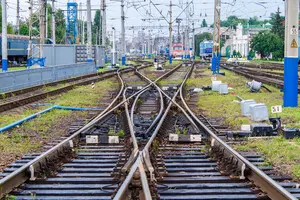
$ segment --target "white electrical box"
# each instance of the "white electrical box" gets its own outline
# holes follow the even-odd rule
[[[251,120],[258,122],[263,121],[269,120],[268,111],[268,109],[266,105],[261,103],[260,104],[256,104],[250,105],[250,108]]]
[[[219,85],[223,82],[219,81],[212,81],[212,91],[219,91]]]
[[[219,86],[219,94],[228,94],[228,84],[221,83]]]
[[[256,101],[254,100],[244,100],[242,101],[241,102],[241,111],[243,116],[250,116],[250,105],[256,104]]]
[[[86,135],[86,143],[89,144],[97,144],[98,142],[98,136],[96,135]]]

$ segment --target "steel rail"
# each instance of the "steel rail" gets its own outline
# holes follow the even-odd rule
[[[4,197],[7,193],[11,192],[13,188],[17,187],[22,184],[29,179],[34,180],[36,172],[37,172],[42,168],[43,164],[47,164],[47,161],[57,157],[58,156],[64,154],[64,150],[74,150],[74,143],[78,143],[80,140],[80,134],[84,131],[89,130],[94,124],[103,119],[110,114],[120,107],[126,102],[145,90],[153,84],[149,84],[149,85],[135,93],[126,99],[122,101],[113,107],[113,106],[122,94],[122,88],[118,95],[110,105],[95,118],[87,124],[75,132],[75,133],[58,144],[37,157],[11,173],[7,176],[0,180],[0,198]],[[161,76],[163,77],[171,73],[171,71]],[[121,81],[123,87],[125,83]],[[118,71],[119,76],[117,77],[121,78],[120,74]],[[142,67],[148,67],[146,65]],[[130,69],[125,69],[128,70]]]
[[[180,105],[176,103],[176,98],[181,90],[179,89],[183,87],[183,83],[186,82],[186,81],[191,73],[193,66],[192,66],[186,75],[183,82],[182,83],[179,88],[174,95],[173,98],[171,98],[166,94],[162,91],[162,92],[166,97],[170,99],[170,102],[167,107],[160,121],[157,126],[148,142],[145,146],[143,150],[143,154],[148,171],[149,170],[151,182],[155,180],[154,173],[154,169],[151,162],[149,153],[149,149],[151,145],[158,133],[165,119],[171,108],[172,104],[174,104],[179,108],[182,110],[185,115],[192,123],[195,128],[199,131],[198,127],[196,125],[190,117],[183,109]],[[161,89],[157,86],[159,89],[160,91]]]
[[[133,176],[137,169],[137,166],[139,166],[140,172],[140,176],[144,193],[144,199],[148,200],[152,199],[149,187],[147,180],[147,176],[146,175],[143,166],[144,161],[146,166],[147,166],[149,162],[145,157],[144,150],[143,151],[139,151],[138,155],[134,156],[136,157],[135,161],[133,155],[131,155],[131,160],[128,160],[123,170],[124,171],[128,170],[128,166],[129,166],[134,162],[125,180],[121,185],[116,194],[113,200],[117,200],[126,199],[127,195],[127,190],[130,183],[133,177]],[[168,76],[174,72],[179,68],[181,67],[181,64],[180,64],[165,74],[161,76],[154,81],[153,82],[145,76],[140,73],[137,70],[137,73],[150,82],[148,86],[144,88],[145,90],[143,91],[146,91],[150,86],[154,84],[157,86],[155,83],[164,78]],[[154,171],[153,166],[151,171],[153,172]],[[153,173],[149,176],[153,177]],[[171,103],[170,106],[171,108]]]
[[[135,132],[133,128],[133,113],[135,105],[140,95],[144,93],[145,91],[149,90],[152,85],[156,82],[176,71],[181,65],[178,65],[178,66],[166,73],[161,76],[153,82],[146,77],[140,73],[139,73],[137,69],[136,70],[136,74],[142,78],[140,79],[144,79],[150,83],[144,88],[144,91],[140,92],[136,97],[133,105],[131,111],[131,116],[129,116],[128,111],[128,105],[127,101],[124,103],[125,107],[126,114],[128,122],[131,122],[130,131],[130,133],[133,139],[134,149],[130,157],[127,162],[121,170],[123,173],[128,172],[134,161],[137,159],[138,147],[137,141],[135,136]],[[163,98],[161,94],[160,90],[158,90],[160,94],[161,102],[161,107],[159,115],[156,118],[155,123],[154,121],[148,129],[147,132],[156,124],[160,117],[163,112],[164,105]],[[125,94],[124,92],[123,97],[123,99],[126,99]]]
[[[188,106],[184,98],[183,93],[182,86],[180,92],[180,97],[182,102],[189,113],[198,124],[208,133],[212,148],[218,147],[217,148],[225,150],[225,156],[234,156],[237,160],[239,162],[238,166],[242,174],[241,179],[245,175],[248,179],[254,181],[255,185],[259,186],[262,191],[266,193],[271,199],[276,200],[296,200],[298,199],[281,186],[262,171],[233,149],[210,130],[206,125],[202,123],[199,119],[191,110]],[[250,170],[249,176],[244,174],[245,170]]]
[[[123,100],[125,100],[124,106],[125,108],[125,112],[129,127],[129,131],[132,139],[133,146],[133,150],[128,160],[123,167],[122,166],[121,172],[125,173],[126,172],[130,169],[134,161],[135,161],[139,151],[138,146],[137,140],[134,132],[133,125],[132,121],[131,120],[129,115],[128,102],[126,100],[126,94],[127,88],[125,88],[123,95]],[[140,92],[137,96],[140,94],[141,94]]]
[[[191,122],[193,125],[196,130],[197,128],[197,131],[199,131],[198,127],[193,121],[186,111],[180,105],[167,94],[156,84],[156,81],[153,82],[145,76],[139,72],[138,73],[142,76],[143,76],[151,83],[169,100],[181,110],[184,114]],[[185,74],[184,80],[185,82],[191,72],[191,68],[186,75]],[[179,86],[182,87],[182,84]]]
[[[95,118],[87,124],[75,132],[75,133],[58,144],[40,155],[16,170],[7,176],[0,180],[0,198],[4,197],[4,195],[12,191],[13,188],[17,187],[29,179],[29,174],[31,180],[35,179],[35,172],[39,170],[43,163],[47,163],[47,159],[48,160],[62,154],[64,150],[69,149],[73,149],[74,143],[78,143],[80,140],[80,134],[84,131],[88,130],[97,122],[101,120],[117,109],[121,106],[127,101],[135,96],[145,89],[142,89],[121,102],[112,108],[112,107],[119,98],[121,96],[117,96],[110,105]],[[121,95],[123,89],[122,87],[118,95]],[[121,77],[119,73],[119,79]],[[124,87],[124,81],[122,85]]]

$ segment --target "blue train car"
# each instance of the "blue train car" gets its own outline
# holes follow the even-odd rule
[[[29,37],[30,36],[12,35],[8,35],[7,45],[8,49],[8,60],[11,61],[16,61],[19,63],[25,61],[26,61],[28,52],[27,49],[28,49]],[[32,41],[33,44],[38,44],[38,41],[35,37]],[[2,46],[2,36],[0,33],[0,47]],[[0,48],[0,52],[1,58],[2,56],[2,48]]]
[[[208,59],[212,57],[213,47],[213,42],[212,40],[208,41],[206,40],[200,43],[200,54],[199,56],[204,59]]]

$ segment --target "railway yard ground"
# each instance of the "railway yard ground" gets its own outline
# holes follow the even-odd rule
[[[272,124],[268,121],[256,122],[241,114],[241,99],[252,99],[259,103],[266,104],[270,117],[278,117],[271,113],[271,106],[281,105],[283,96],[281,89],[282,79],[280,65],[275,63],[274,72],[270,66],[260,71],[267,63],[258,63],[246,65],[224,65],[221,71],[226,75],[212,75],[209,64],[201,61],[174,61],[172,65],[165,65],[163,70],[155,70],[152,59],[132,61],[133,66],[108,71],[108,66],[98,70],[98,73],[67,81],[33,88],[29,90],[3,94],[0,100],[0,127],[7,127],[24,118],[49,109],[49,111],[4,130],[0,131],[0,200],[35,199],[45,200],[52,199],[97,199],[132,200],[145,199],[178,200],[207,199],[229,200],[238,199],[276,199],[300,199],[300,138],[286,139],[282,136],[282,129],[278,129],[276,136],[253,137],[249,135],[231,138],[230,133],[240,132],[242,125],[261,124]],[[284,108],[282,113],[278,114],[281,120],[283,128],[300,128],[300,108]],[[210,89],[213,79],[228,84],[228,94],[221,94]],[[246,83],[255,79],[259,76],[258,81],[264,80],[264,87],[258,92],[251,92]]]
[[[268,107],[269,114],[271,111],[271,106],[281,105],[282,103],[283,94],[280,89],[270,85],[265,85],[270,91],[263,89],[256,93],[250,92],[250,90],[246,83],[253,80],[244,77],[228,70],[223,69],[220,71],[225,72],[225,76],[220,75],[216,75],[217,79],[227,84],[230,89],[228,95],[221,95],[217,92],[209,91],[204,91],[200,94],[197,102],[198,112],[208,117],[209,120],[216,123],[221,126],[225,126],[228,130],[240,130],[242,125],[252,124],[256,123],[248,117],[243,117],[241,113],[239,100],[237,96],[241,97],[244,99],[253,99],[260,103],[265,103]],[[299,138],[295,138],[292,140],[288,140],[280,136],[272,138],[257,138],[234,145],[235,150],[247,152],[254,151],[263,154],[266,159],[264,166],[273,165],[284,174],[289,174],[296,180],[300,180],[300,142]],[[188,90],[197,87],[201,88],[211,84],[211,71],[206,67],[201,68],[196,68],[190,79],[188,79],[186,86]],[[282,126],[290,128],[300,128],[300,108],[284,108],[282,113],[280,115],[282,122]],[[276,117],[276,114],[270,114],[270,117]],[[269,120],[263,123],[270,123]]]
[[[0,167],[1,172],[8,164],[24,155],[22,154],[40,152],[42,147],[49,142],[64,136],[68,136],[68,130],[73,122],[74,122],[86,119],[88,115],[88,111],[79,111],[59,110],[55,109],[32,120],[24,123],[18,127],[5,132],[1,133],[0,138],[0,156],[1,160]],[[112,79],[96,82],[93,88],[89,85],[76,87],[75,89],[59,95],[49,97],[34,103],[42,106],[27,105],[7,111],[1,113],[0,120],[0,126],[3,127],[14,122],[22,119],[28,116],[46,109],[55,105],[84,108],[95,108],[101,106],[105,108],[105,103],[101,104],[105,96],[108,97],[118,88],[118,84],[116,84],[116,80]],[[45,90],[54,89],[45,86]]]

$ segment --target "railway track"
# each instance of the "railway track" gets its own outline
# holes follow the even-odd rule
[[[90,199],[215,199],[295,199],[300,198],[298,190],[292,188],[295,183],[287,183],[277,184],[276,178],[255,166],[255,162],[259,164],[262,160],[259,156],[247,155],[242,155],[233,150],[229,145],[218,136],[219,130],[204,117],[196,116],[189,107],[190,105],[185,98],[184,84],[192,72],[193,67],[178,66],[153,82],[137,70],[134,74],[118,75],[121,82],[122,88],[112,103],[101,113],[84,126],[63,141],[49,149],[46,153],[39,155],[11,173],[0,180],[1,197],[9,192],[18,199]],[[178,83],[174,82],[170,84],[162,79],[173,80],[171,79],[184,79]],[[59,163],[59,169],[51,170],[45,167]],[[52,176],[44,177],[40,175],[48,171],[53,172]],[[65,159],[58,159],[58,155],[64,155]],[[139,84],[131,84],[132,79]],[[111,138],[108,136],[120,136]],[[106,141],[104,144],[98,141]],[[93,144],[94,139],[98,142]],[[110,145],[108,141],[113,141]]]
[[[13,109],[45,98],[66,92],[73,89],[77,86],[85,85],[100,81],[117,75],[117,70],[112,70],[114,71],[109,71],[100,73],[96,73],[82,76],[59,81],[31,87],[6,93],[3,93],[0,97],[1,101],[0,102],[0,112],[2,112]],[[133,68],[125,68],[121,71],[128,72],[133,71]],[[141,68],[149,67],[149,64],[144,64]]]
[[[268,71],[264,71],[260,68],[253,67],[251,64],[252,67],[249,67],[249,65],[246,65],[238,66],[231,64],[226,63],[226,65],[223,64],[222,68],[232,71],[247,78],[251,79],[267,84],[274,86],[280,89],[283,89],[284,83],[284,75],[285,74],[276,72]],[[262,68],[265,69],[272,69],[268,67],[269,68]],[[298,91],[299,94],[300,90],[300,88]]]
[[[134,93],[126,99],[119,103],[121,96],[126,94],[125,85],[123,78],[132,81],[132,75],[125,78],[118,73],[118,76],[122,84],[121,90],[117,96],[106,109],[96,117],[92,119],[89,123],[73,133],[70,137],[66,138],[62,141],[57,141],[52,146],[48,146],[49,150],[39,155],[28,155],[15,163],[2,174],[3,178],[0,180],[1,196],[12,190],[11,196],[20,199],[30,199],[34,197],[45,199],[69,199],[70,195],[75,198],[83,199],[87,195],[86,199],[95,199],[110,198],[115,188],[120,182],[121,178],[120,170],[127,160],[133,148],[131,148],[132,139],[129,130],[130,124],[126,122],[126,115],[122,106],[126,101],[136,96],[139,92]],[[92,140],[96,136],[98,137],[95,145],[91,145],[87,140]],[[23,182],[27,182],[24,185],[16,190],[12,191],[13,188],[22,184]],[[94,188],[93,198],[89,197],[93,190],[86,191],[87,188]],[[103,189],[102,184],[108,185],[109,183],[113,186]],[[111,140],[118,141],[117,144],[109,144]],[[45,178],[43,174],[50,174],[50,177]],[[70,192],[77,188],[78,193]],[[150,87],[150,85],[145,84],[145,88]],[[99,189],[104,191],[96,193]],[[138,91],[142,91],[146,89],[138,89]],[[110,192],[105,191],[110,189]],[[84,184],[78,185],[80,183]]]

